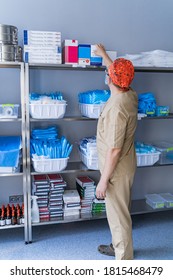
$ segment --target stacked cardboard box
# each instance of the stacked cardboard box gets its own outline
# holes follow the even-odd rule
[[[24,62],[35,63],[43,63],[56,64],[60,64],[62,63],[61,44],[61,32],[52,32],[42,31],[24,30],[24,35],[23,39],[24,45]]]

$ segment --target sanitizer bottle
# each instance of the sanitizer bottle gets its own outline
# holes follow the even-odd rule
[[[37,198],[39,197],[35,196],[31,196],[32,203],[31,212],[31,219],[33,223],[37,223],[40,222],[39,213],[39,209],[37,201]]]

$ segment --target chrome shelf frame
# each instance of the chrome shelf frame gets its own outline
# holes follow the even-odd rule
[[[7,69],[7,70],[13,68],[19,70],[20,80],[20,91],[21,111],[21,117],[20,117],[16,119],[10,118],[12,119],[0,119],[0,122],[19,122],[21,123],[21,127],[22,147],[22,172],[14,173],[2,173],[1,172],[0,177],[7,176],[7,177],[16,176],[22,176],[23,180],[22,179],[23,185],[24,208],[25,224],[23,225],[5,226],[0,229],[5,229],[23,227],[24,229],[24,237],[25,243],[28,243],[28,230],[27,203],[27,192],[26,171],[26,136],[25,131],[26,133],[26,126],[25,128],[26,123],[25,114],[25,80],[24,73],[25,69],[24,64],[23,62],[0,62],[0,68]]]

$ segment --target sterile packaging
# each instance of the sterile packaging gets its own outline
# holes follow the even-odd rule
[[[40,31],[24,30],[23,35],[23,39],[24,45],[38,45],[42,46],[53,45],[61,46],[61,32],[54,32]]]
[[[18,118],[19,114],[19,104],[0,104],[0,118]]]
[[[63,63],[66,64],[78,64],[78,41],[76,40],[64,40],[62,46],[62,55]]]
[[[62,57],[61,53],[54,53],[38,52],[24,52],[24,62],[29,63],[44,63],[61,64],[62,62]]]
[[[81,65],[90,65],[90,63],[91,49],[90,45],[86,44],[79,44],[78,49],[78,64]]]
[[[96,45],[91,45],[91,49],[90,60],[90,65],[92,65],[101,66],[102,64],[102,57],[96,55],[94,52],[96,48]]]

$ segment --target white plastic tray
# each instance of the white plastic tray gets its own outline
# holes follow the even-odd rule
[[[81,112],[82,115],[86,117],[93,118],[99,118],[100,114],[102,111],[105,105],[105,103],[99,104],[89,104],[79,103],[79,108]]]
[[[82,153],[80,152],[81,161],[86,165],[88,169],[97,170],[99,170],[98,162],[98,158],[88,157]]]
[[[157,153],[148,153],[150,154],[144,153],[136,153],[137,159],[137,166],[148,166],[153,165],[159,160],[160,152],[155,152]]]
[[[56,119],[63,118],[65,113],[67,104],[65,103],[61,104],[30,104],[30,114],[32,118],[39,119]]]
[[[65,158],[51,159],[46,159],[42,160],[38,159],[33,159],[32,157],[32,163],[35,171],[38,172],[58,172],[63,170],[67,167],[67,163],[69,158]]]

